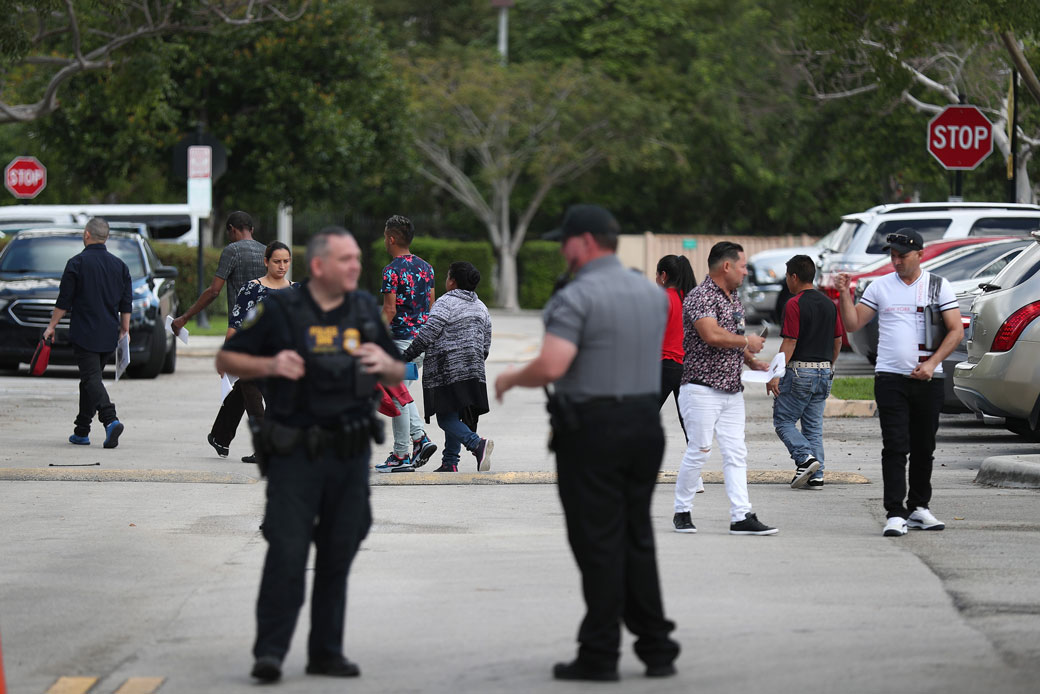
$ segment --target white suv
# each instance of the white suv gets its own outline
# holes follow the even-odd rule
[[[952,239],[968,237],[1026,236],[1040,228],[1040,206],[1028,204],[996,203],[909,203],[876,206],[864,212],[843,216],[841,225],[835,234],[840,243],[833,244],[844,249],[840,252],[823,251],[820,262],[821,274],[853,271],[872,261],[885,257],[886,236],[903,228],[911,228],[918,232],[926,243],[938,239]]]

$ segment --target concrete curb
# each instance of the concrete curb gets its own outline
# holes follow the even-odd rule
[[[106,470],[95,468],[0,468],[0,481],[147,482],[224,484],[256,484],[259,479],[243,473],[178,470]],[[556,473],[544,471],[514,472],[414,473],[373,473],[370,479],[371,486],[496,485],[521,484],[557,484]],[[748,470],[748,484],[789,484],[792,472],[784,470]],[[830,484],[871,484],[869,479],[856,473],[826,471],[824,480]],[[702,474],[704,484],[724,484],[722,471],[709,471]],[[674,471],[659,472],[657,484],[675,484],[677,475]]]
[[[258,480],[251,476],[241,473],[227,473],[184,470],[105,470],[97,468],[81,468],[77,469],[50,467],[46,468],[0,468],[0,481],[28,481],[153,482],[226,484],[255,484]]]
[[[980,467],[975,479],[976,483],[995,487],[1040,489],[1040,454],[1034,455],[992,456],[985,459]]]
[[[877,416],[877,406],[875,401],[869,400],[844,400],[831,396],[825,401],[824,417],[872,417]]]
[[[410,473],[376,473],[371,477],[371,486],[465,485],[544,484],[555,484],[557,480],[554,472],[538,471],[536,472],[483,472],[438,473],[428,474],[422,472]],[[747,475],[749,484],[789,484],[793,474],[789,471],[764,471],[748,470]],[[871,484],[869,479],[857,473],[825,471],[825,482],[833,484]],[[703,473],[702,478],[705,484],[724,484],[722,471],[709,471]],[[657,484],[674,484],[678,473],[667,471],[659,473]]]

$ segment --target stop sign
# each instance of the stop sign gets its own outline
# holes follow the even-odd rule
[[[972,170],[988,157],[993,148],[992,125],[979,109],[973,106],[955,105],[946,108],[929,122],[927,147],[929,152],[948,170]]]
[[[13,159],[6,167],[4,171],[4,178],[5,186],[15,197],[23,199],[35,198],[46,187],[46,169],[35,157],[27,156],[21,156]]]

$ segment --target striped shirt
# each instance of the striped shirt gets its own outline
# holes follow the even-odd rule
[[[228,308],[228,315],[230,316],[238,294],[242,286],[252,280],[257,279],[265,275],[267,271],[264,262],[265,246],[256,240],[250,239],[245,239],[228,244],[224,249],[221,254],[215,276],[226,281],[227,285],[226,292]]]

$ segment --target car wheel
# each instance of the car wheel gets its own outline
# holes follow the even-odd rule
[[[175,372],[176,364],[177,349],[176,342],[175,342],[167,348],[164,360],[161,369],[161,373],[166,374],[172,374]]]
[[[1027,420],[1014,418],[1006,418],[1005,425],[1007,429],[1023,437],[1028,441],[1033,442],[1040,442],[1040,431],[1032,429]]]
[[[157,323],[153,331],[150,342],[150,349],[146,360],[135,367],[133,361],[127,368],[128,374],[133,378],[155,379],[162,369],[165,357],[166,343],[165,326]]]

